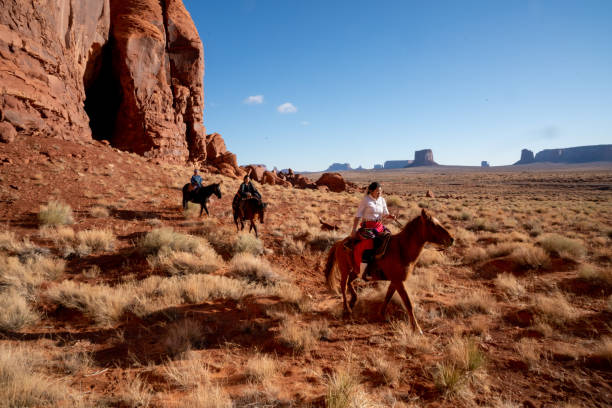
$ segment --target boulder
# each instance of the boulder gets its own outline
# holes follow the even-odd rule
[[[243,168],[243,170],[247,173],[245,174],[250,174],[251,179],[261,183],[263,178],[263,175],[266,170],[265,166],[257,165],[248,165]]]
[[[427,198],[435,198],[435,195],[432,190],[427,190],[426,195]]]
[[[335,192],[341,192],[346,190],[347,184],[343,178],[339,173],[324,173],[316,182],[316,186],[324,186],[328,187],[330,191]]]
[[[10,123],[6,122],[0,122],[0,142],[7,143],[12,143],[15,139],[17,133],[14,127]]]

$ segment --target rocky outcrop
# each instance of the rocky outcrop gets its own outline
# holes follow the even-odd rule
[[[521,157],[519,161],[518,161],[513,165],[525,164],[529,164],[534,162],[534,155],[532,151],[527,149],[522,149],[521,153]]]
[[[348,190],[350,188],[356,188],[355,184],[348,182],[344,180],[341,174],[337,173],[325,173],[316,181],[316,185],[320,187],[323,186],[327,187],[330,191],[335,192],[340,192]]]
[[[7,122],[17,130],[17,135],[46,135],[73,140],[107,140],[112,145],[121,149],[171,162],[222,163],[224,168],[233,164],[230,156],[218,146],[209,147],[203,120],[203,82],[204,66],[203,47],[194,24],[181,0],[51,0],[39,2],[0,0],[0,116],[0,121]],[[210,150],[217,152],[212,161],[208,161]],[[218,134],[209,141],[220,144]],[[239,172],[234,165],[232,172]]]
[[[262,181],[263,175],[266,170],[266,167],[262,165],[248,165],[243,167],[243,169],[245,173],[250,175],[250,178],[256,181],[261,183]]]
[[[490,165],[488,161],[481,161],[481,166],[482,168],[486,168],[490,167]]]
[[[389,161],[385,161],[383,167],[385,169],[395,169],[404,168],[411,164],[412,164],[413,160],[391,160]]]
[[[584,146],[559,149],[546,149],[539,152],[534,156],[531,150],[523,149],[521,153],[521,160],[513,164],[523,164],[547,162],[558,163],[583,163],[603,161],[612,161],[612,145],[594,145],[590,146]]]
[[[423,149],[425,150],[415,151],[415,158],[413,162],[406,167],[429,166],[437,165],[438,164],[434,161],[432,149]]]
[[[352,170],[352,168],[349,163],[334,163],[328,167],[327,172],[332,172],[343,171]]]
[[[262,184],[279,185],[286,187],[290,187],[292,185],[288,181],[284,180],[278,176],[275,172],[268,171],[264,171],[261,182]]]
[[[584,146],[560,149],[548,149],[538,152],[535,157],[536,162],[574,163],[581,163],[603,161],[612,161],[612,145],[595,145],[591,146]]]

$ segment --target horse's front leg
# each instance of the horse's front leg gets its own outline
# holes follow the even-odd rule
[[[253,220],[251,220],[250,223],[250,228],[249,232],[254,229],[256,237],[258,237],[258,232],[255,224]]]
[[[351,310],[353,309],[355,304],[357,300],[357,294],[352,284],[352,282],[356,279],[356,275],[350,274],[349,273],[348,280],[348,288],[351,295],[351,298],[349,304]]]
[[[405,289],[404,282],[397,282],[396,284],[398,292],[408,312],[413,330],[419,332],[422,336],[423,332],[419,325],[414,314],[413,307],[408,294]]]
[[[386,318],[385,317],[385,314],[386,308],[392,297],[396,289],[393,283],[394,282],[390,282],[384,301],[379,313],[382,319]]]
[[[348,273],[341,272],[341,277],[340,286],[343,299],[343,314],[345,318],[350,316],[352,312],[351,306],[350,308],[347,301],[346,291],[348,278]]]

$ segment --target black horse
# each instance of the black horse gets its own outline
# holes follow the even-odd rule
[[[238,231],[239,229],[238,224],[238,220],[240,220],[241,226],[240,230],[244,229],[244,221],[250,221],[250,225],[249,232],[254,229],[256,237],[258,236],[257,228],[254,222],[254,219],[258,214],[260,223],[264,223],[264,211],[267,205],[257,198],[252,197],[242,200],[234,200],[232,204],[233,214],[234,221]]]
[[[190,191],[191,183],[186,183],[182,190],[183,194],[183,202],[182,200],[183,209],[187,209],[187,205],[188,201],[190,201],[201,205],[200,212],[199,216],[201,217],[204,209],[209,216],[209,212],[207,208],[207,204],[210,196],[214,194],[220,199],[222,196],[220,188],[222,181],[220,182],[211,184],[207,186],[200,187],[198,190]]]

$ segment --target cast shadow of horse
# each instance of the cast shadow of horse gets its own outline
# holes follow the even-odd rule
[[[254,220],[256,216],[259,216],[260,223],[264,224],[264,214],[267,204],[256,198],[252,197],[242,200],[234,200],[232,204],[233,218],[237,228],[237,231],[244,229],[244,221],[250,221],[250,225],[249,232],[254,229],[256,237],[258,237],[258,232]],[[240,221],[241,227],[238,226],[238,220]]]
[[[222,196],[220,188],[221,182],[212,184],[205,186],[201,187],[194,191],[190,191],[191,183],[186,183],[182,189],[183,195],[182,206],[184,210],[187,209],[187,205],[188,201],[190,201],[201,205],[199,216],[201,217],[204,209],[209,216],[209,212],[207,208],[207,204],[210,197],[215,194],[220,200]]]

